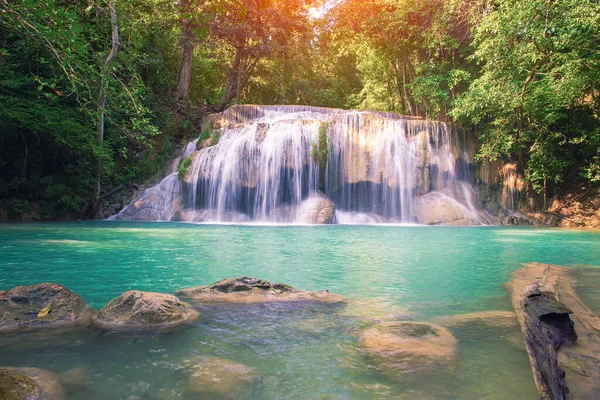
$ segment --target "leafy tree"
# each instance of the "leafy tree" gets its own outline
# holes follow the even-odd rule
[[[482,143],[480,158],[493,159],[504,157],[518,157],[526,167],[527,177],[536,189],[547,191],[549,183],[560,184],[569,168],[579,168],[582,160],[589,179],[593,179],[597,161],[597,149],[591,150],[598,142],[599,128],[597,117],[600,81],[600,6],[595,1],[498,0],[493,10],[476,25],[474,36],[475,53],[473,57],[480,67],[480,76],[472,82],[468,92],[458,100],[452,114],[458,120],[478,127]],[[575,115],[585,115],[584,124],[575,122]]]
[[[233,52],[233,60],[229,69],[223,95],[220,103],[223,108],[230,102],[238,103],[250,77],[261,59],[267,56],[271,56],[281,51],[288,45],[290,37],[297,33],[307,29],[308,7],[312,0],[236,0],[229,2],[229,7],[216,14],[212,24],[212,30],[215,36],[225,42]]]

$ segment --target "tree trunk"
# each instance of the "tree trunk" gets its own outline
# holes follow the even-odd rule
[[[406,101],[405,97],[401,94],[402,89],[402,85],[400,84],[399,71],[397,62],[397,58],[395,60],[391,62],[392,69],[394,74],[394,83],[400,102],[400,111],[403,115],[407,113],[407,108]]]
[[[544,211],[547,210],[547,200],[548,196],[547,195],[547,180],[548,179],[544,178],[543,185],[543,209]]]
[[[238,80],[243,54],[243,49],[239,47],[236,50],[234,61],[229,71],[226,83],[225,90],[224,94],[221,100],[220,108],[224,110],[228,103],[236,97],[237,90],[238,86]]]
[[[101,149],[104,139],[104,125],[106,105],[106,91],[108,86],[110,73],[109,67],[112,62],[114,62],[118,54],[120,45],[119,40],[119,36],[117,14],[115,0],[111,0],[109,4],[111,18],[112,34],[112,47],[101,71],[101,79],[98,104],[98,118],[96,130],[97,134],[97,144]],[[95,174],[96,183],[91,206],[90,214],[94,219],[98,216],[100,201],[101,180],[102,170],[101,156],[98,154],[96,157]]]
[[[415,111],[415,107],[413,105],[408,92],[407,87],[407,62],[408,61],[404,60],[403,65],[402,75],[403,81],[403,91],[406,102],[408,106],[409,112],[411,116],[415,116],[416,115]]]
[[[186,113],[188,109],[190,99],[189,95],[192,72],[195,43],[194,38],[194,24],[192,19],[185,17],[183,18],[182,41],[182,57],[179,70],[176,94],[176,99],[183,107]],[[182,0],[180,3],[184,15],[190,12],[190,1]]]
[[[234,102],[235,105],[239,104],[239,100],[242,88],[242,81],[244,72],[243,71],[242,64],[241,62],[238,68],[236,83],[236,88]]]

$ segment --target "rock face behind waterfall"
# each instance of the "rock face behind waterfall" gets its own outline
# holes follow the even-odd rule
[[[211,118],[211,140],[196,151],[197,146],[187,146],[185,171],[171,175],[121,212],[115,219],[171,220],[203,222],[234,222],[323,223],[369,221],[379,222],[469,225],[489,222],[482,214],[480,203],[470,181],[470,171],[474,169],[472,162],[476,148],[474,140],[445,123],[418,119],[390,113],[367,111],[353,111],[301,106],[244,106],[233,107]],[[335,218],[338,211],[343,214],[343,218]]]

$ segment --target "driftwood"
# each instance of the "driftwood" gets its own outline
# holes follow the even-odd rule
[[[592,399],[600,399],[600,322],[600,318],[588,309],[574,292],[573,285],[574,279],[570,276],[568,268],[536,263],[529,263],[513,273],[511,281],[508,286],[512,296],[513,305],[521,326],[530,360],[535,382],[541,399],[545,400]]]

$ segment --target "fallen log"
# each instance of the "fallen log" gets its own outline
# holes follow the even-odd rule
[[[537,263],[528,263],[512,274],[512,279],[508,284],[514,308],[521,326],[535,381],[541,400],[600,399],[600,318],[588,309],[574,291],[574,280],[570,274],[568,268]]]

